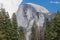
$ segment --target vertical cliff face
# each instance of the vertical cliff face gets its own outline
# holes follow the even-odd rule
[[[48,10],[45,8],[41,6],[35,4],[29,3],[26,4],[22,4],[20,5],[16,14],[17,18],[18,26],[20,26],[24,27],[26,34],[26,40],[29,40],[30,37],[29,37],[31,33],[31,28],[34,22],[35,20],[36,22],[36,23],[38,26],[39,31],[41,27],[43,29],[44,24],[45,20],[45,16],[46,16],[50,15]]]
[[[49,11],[45,8],[41,6],[35,4],[29,3],[25,4],[22,4],[20,5],[16,14],[17,16],[18,25],[21,26],[27,26],[24,24],[28,24],[27,21],[28,23],[28,19],[29,21],[33,19],[37,21],[36,22],[40,21],[38,22],[41,23],[44,21],[45,14],[46,15],[48,16],[49,15]],[[37,23],[37,25],[38,25],[38,24]],[[40,26],[41,26],[41,25],[40,24]]]

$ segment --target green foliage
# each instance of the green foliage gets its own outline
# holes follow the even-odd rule
[[[12,32],[11,30],[12,34],[11,36],[12,40],[18,40],[18,36],[17,29],[18,25],[17,27],[17,22],[15,13],[13,13],[12,18]]]
[[[56,12],[58,13],[56,14],[53,22],[54,24],[54,29],[57,33],[57,35],[54,40],[60,40],[60,12]]]
[[[1,8],[0,17],[0,31],[4,32],[2,33],[6,35],[5,36],[6,40],[10,39],[8,40],[12,39],[10,38],[10,34],[11,30],[10,31],[11,26],[10,19],[9,20],[9,15],[7,15],[8,13],[4,11],[6,10],[2,9]]]
[[[53,23],[49,21],[48,20],[47,18],[46,20],[46,24],[45,35],[45,40],[53,40],[56,36],[57,35],[55,31],[53,29],[53,24],[52,26]]]
[[[18,25],[17,27],[17,22],[15,13],[14,12],[11,20],[9,17],[9,15],[7,11],[6,13],[4,9],[1,9],[0,14],[0,40],[25,40],[25,35],[24,31],[22,27],[19,27],[19,30],[17,30],[18,28],[17,29]],[[19,34],[18,35],[18,33],[19,33]]]
[[[19,35],[18,40],[26,40],[25,37],[25,35],[23,27],[20,26],[18,30]]]
[[[45,40],[60,40],[60,12],[57,12],[55,15],[54,19],[50,21],[46,20],[46,24],[45,35]]]

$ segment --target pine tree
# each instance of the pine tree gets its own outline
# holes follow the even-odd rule
[[[45,34],[45,40],[52,40],[56,37],[57,33],[53,30],[54,26],[53,27],[53,22],[48,20],[49,19],[46,19],[46,23]]]
[[[55,16],[53,24],[54,22],[54,29],[57,33],[57,35],[54,40],[60,40],[60,12],[57,12],[57,14]]]
[[[10,37],[11,29],[10,31],[11,25],[11,23],[9,22],[11,22],[9,18],[9,16],[7,12],[6,13],[4,9],[1,9],[0,16],[1,14],[0,19],[0,25],[1,29],[3,32],[3,34],[7,35],[5,36],[6,40],[10,40],[11,38]]]
[[[18,35],[17,31],[19,30],[17,30],[18,24],[17,26],[17,21],[15,13],[13,13],[12,18],[12,36],[11,34],[12,40],[18,40]]]
[[[3,19],[2,14],[2,12],[0,10],[0,40],[5,40],[6,39],[5,36],[6,36],[3,29],[2,17]]]
[[[18,40],[26,40],[24,30],[22,26],[20,26],[18,30],[19,34]]]

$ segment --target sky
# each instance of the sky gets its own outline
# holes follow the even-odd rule
[[[10,18],[12,15],[12,14],[18,10],[18,6],[22,3],[22,4],[29,3],[34,3],[45,7],[48,11],[53,12],[55,12],[60,11],[60,0],[0,0],[0,8],[2,3],[4,5],[2,5],[4,9],[5,7],[5,10],[9,12]]]
[[[29,3],[34,3],[40,5],[44,7],[49,11],[51,12],[55,12],[60,11],[60,0],[23,0],[22,3],[22,4]]]

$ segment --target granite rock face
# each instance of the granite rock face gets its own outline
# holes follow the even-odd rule
[[[38,29],[42,28],[43,30],[44,26],[43,28],[45,21],[45,17],[48,17],[50,15],[49,11],[45,8],[41,6],[35,4],[29,3],[25,4],[22,4],[20,5],[16,14],[17,18],[18,26],[20,26],[24,27],[26,34],[26,40],[29,40],[30,39],[31,29],[32,26],[34,22],[35,20],[37,25],[38,25]]]

